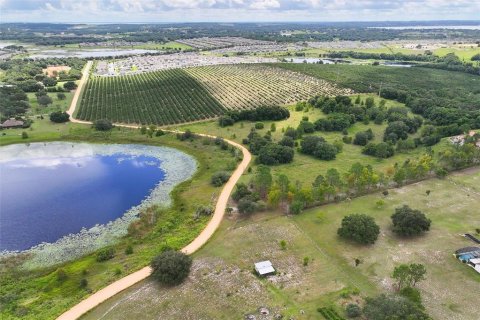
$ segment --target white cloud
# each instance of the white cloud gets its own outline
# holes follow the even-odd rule
[[[2,13],[2,21],[34,22],[38,21],[61,22],[134,22],[148,21],[169,22],[196,21],[317,21],[394,20],[412,20],[479,19],[480,1],[476,0],[359,0],[355,1],[339,0],[45,0],[0,0],[0,9]]]
[[[274,9],[280,8],[280,3],[276,0],[255,0],[257,1],[253,1],[249,6],[249,8],[254,9],[261,10],[270,9]]]

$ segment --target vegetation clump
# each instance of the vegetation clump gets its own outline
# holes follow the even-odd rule
[[[180,284],[188,277],[192,263],[192,258],[189,256],[179,251],[167,250],[154,258],[151,263],[152,271],[152,277],[161,283],[167,285],[171,286]]]
[[[397,233],[398,235],[407,237],[419,235],[429,230],[431,224],[431,220],[426,217],[425,214],[418,210],[413,209],[406,205],[395,209],[395,213],[391,217],[393,225],[393,232]]]
[[[337,232],[339,236],[346,239],[351,240],[360,244],[373,244],[377,239],[380,232],[380,229],[373,218],[364,214],[353,214],[347,216],[343,218],[341,225]]]
[[[93,127],[98,131],[108,131],[112,129],[113,127],[113,123],[112,125],[111,121],[104,119],[100,119],[95,121],[94,120]]]
[[[68,113],[60,111],[57,111],[50,114],[50,121],[57,123],[61,123],[68,122],[70,117],[70,116]]]

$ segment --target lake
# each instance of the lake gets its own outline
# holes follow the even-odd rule
[[[84,234],[89,237],[99,235],[105,238],[102,229],[111,229],[120,235],[125,234],[127,226],[138,214],[138,210],[132,212],[128,219],[125,214],[142,205],[149,205],[152,201],[156,203],[168,203],[170,190],[181,181],[188,179],[196,169],[196,163],[193,158],[177,150],[169,148],[134,145],[100,145],[81,143],[52,142],[23,145],[13,145],[0,148],[0,251],[22,251],[43,243],[54,243],[58,241],[74,246],[79,234]]]

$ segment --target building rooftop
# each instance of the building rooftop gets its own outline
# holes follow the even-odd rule
[[[9,119],[7,120],[0,126],[5,128],[12,127],[16,127],[21,126],[25,123],[22,121],[13,119]]]
[[[270,274],[275,272],[275,270],[272,265],[272,264],[268,259],[267,261],[263,261],[261,262],[255,263],[255,269],[259,275],[263,275]]]

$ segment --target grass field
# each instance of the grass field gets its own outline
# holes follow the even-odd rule
[[[444,56],[449,53],[453,53],[459,57],[462,60],[469,62],[474,55],[479,54],[480,54],[480,47],[468,48],[459,48],[453,47],[455,48],[440,48],[434,51],[433,53],[440,56]]]
[[[335,85],[326,81],[320,81],[312,77],[296,72],[290,72],[283,69],[254,65],[222,65],[218,66],[213,66],[193,68],[186,69],[186,72],[203,84],[210,94],[223,104],[222,105],[229,109],[247,109],[256,107],[262,105],[279,105],[287,104],[306,99],[317,94],[326,95],[332,95],[345,94],[351,91],[336,87]]]
[[[457,248],[473,245],[458,234],[473,231],[474,227],[480,225],[477,205],[480,200],[480,194],[474,190],[480,181],[480,168],[452,174],[445,180],[432,179],[391,191],[387,198],[379,193],[336,204],[332,204],[309,210],[297,216],[287,217],[275,212],[266,212],[244,219],[233,216],[223,221],[221,228],[210,242],[194,256],[193,270],[188,280],[180,286],[172,288],[161,287],[149,279],[108,300],[82,319],[129,319],[139,317],[146,319],[160,318],[177,319],[193,318],[212,319],[238,319],[249,313],[263,319],[257,309],[267,307],[272,314],[282,314],[284,318],[307,319],[321,319],[316,309],[320,307],[333,307],[342,317],[344,306],[350,302],[362,303],[365,297],[392,290],[390,275],[395,265],[402,263],[423,263],[427,269],[427,279],[419,285],[427,311],[437,320],[455,319],[470,320],[477,319],[476,305],[480,279],[475,271],[456,260],[452,255]],[[381,236],[375,245],[363,247],[340,240],[335,232],[344,215],[360,212],[373,216],[381,227]],[[432,230],[426,235],[412,240],[401,240],[388,229],[394,208],[403,204],[423,210],[432,221]],[[270,259],[279,274],[268,279],[260,279],[252,274],[253,262]],[[383,199],[386,203],[381,209],[375,206],[377,199]],[[287,242],[286,250],[282,250],[279,243],[282,239]],[[354,266],[355,257],[363,261],[358,267]],[[303,265],[304,256],[310,258],[308,265]],[[425,190],[431,190],[430,196],[426,195]]]
[[[178,249],[189,243],[203,228],[208,221],[209,217],[194,219],[194,213],[199,205],[213,205],[220,189],[211,185],[210,180],[213,173],[223,170],[230,171],[236,166],[236,160],[229,151],[224,151],[212,143],[207,143],[202,139],[181,142],[169,134],[159,137],[149,138],[136,130],[117,128],[108,133],[94,131],[85,125],[69,124],[56,125],[48,122],[36,121],[32,132],[28,131],[31,138],[22,140],[19,135],[20,129],[6,130],[9,135],[0,137],[0,144],[53,140],[59,141],[79,141],[95,143],[127,143],[168,146],[176,148],[194,156],[198,163],[198,170],[191,180],[184,182],[177,186],[171,194],[173,201],[172,207],[159,214],[157,222],[143,230],[136,236],[127,236],[114,246],[117,253],[113,259],[102,263],[96,261],[94,253],[60,266],[67,273],[67,278],[61,281],[57,280],[56,267],[47,269],[33,270],[23,270],[16,266],[22,261],[2,260],[0,264],[0,290],[1,302],[0,319],[53,319],[91,293],[100,289],[112,282],[148,264],[153,256],[159,253],[165,245]],[[130,243],[133,247],[134,253],[129,255],[124,254],[125,249]],[[80,279],[85,279],[89,282],[86,288],[80,288]]]
[[[38,105],[37,99],[34,93],[27,93],[28,99],[31,107],[28,113],[32,115],[36,115],[40,114],[47,115],[55,111],[65,111],[69,108],[71,101],[73,98],[73,92],[64,92],[66,99],[60,101],[57,97],[57,93],[47,93],[54,102],[46,107],[43,107]]]

